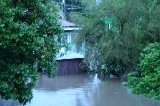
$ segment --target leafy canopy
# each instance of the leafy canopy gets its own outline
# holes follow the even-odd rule
[[[147,96],[159,99],[159,88],[160,86],[158,82],[160,77],[159,74],[159,67],[156,65],[159,65],[159,48],[158,48],[160,40],[160,22],[159,24],[160,16],[160,0],[99,0],[102,2],[96,3],[96,0],[90,0],[90,2],[87,0],[82,0],[83,6],[85,6],[85,10],[78,14],[71,14],[71,19],[80,25],[81,29],[77,40],[77,44],[82,44],[80,43],[85,42],[85,58],[84,63],[94,72],[99,72],[105,74],[111,74],[115,76],[120,76],[126,74],[130,72],[137,71],[137,64],[139,70],[135,77],[132,73],[129,79],[129,87],[133,89],[133,91]],[[111,27],[109,30],[109,25],[105,23],[105,19],[112,19]],[[156,43],[150,45],[147,50],[142,50],[147,46],[151,43]],[[143,56],[141,58],[140,53],[143,51]],[[155,50],[151,47],[154,46]],[[144,52],[147,51],[147,53]]]
[[[137,8],[137,7],[141,7],[142,4],[137,0],[130,2],[130,0],[102,0],[98,5],[95,0],[92,0],[91,3],[84,0],[85,9],[83,13],[75,14],[71,15],[71,19],[75,20],[79,24],[82,29],[80,32],[79,37],[77,42],[80,43],[84,41],[85,39],[86,53],[86,63],[90,66],[97,66],[94,69],[98,71],[101,71],[105,73],[109,71],[114,73],[113,71],[117,71],[116,73],[121,73],[119,72],[123,70],[123,71],[135,68],[136,64],[136,62],[138,59],[138,55],[139,51],[137,46],[138,44],[137,40],[138,38],[136,31],[137,27],[135,23],[142,15],[140,14],[142,10],[141,8]],[[109,25],[104,22],[105,19],[111,19],[112,21],[111,25],[112,27],[113,28],[109,29]],[[91,61],[93,63],[90,63],[90,59]]]
[[[50,0],[0,0],[0,57],[0,96],[5,99],[12,99],[17,100],[21,103],[24,104],[32,99],[32,91],[31,91],[34,86],[37,79],[38,75],[35,65],[38,63],[38,68],[45,67],[46,71],[49,76],[53,76],[55,73],[55,55],[57,51],[61,48],[57,45],[60,40],[60,36],[61,30],[60,26],[58,22],[58,15],[56,14],[57,8]]]

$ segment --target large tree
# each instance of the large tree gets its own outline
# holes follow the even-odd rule
[[[134,0],[130,2],[130,0],[102,0],[99,4],[94,0],[92,1],[92,5],[84,0],[85,9],[83,14],[76,15],[72,15],[73,19],[77,19],[79,20],[75,20],[81,25],[82,29],[78,41],[83,41],[85,38],[86,52],[87,58],[85,59],[89,62],[91,58],[92,60],[92,64],[95,64],[92,66],[98,66],[94,68],[99,70],[98,71],[103,68],[103,72],[105,72],[117,75],[123,71],[134,69],[135,69],[136,63],[138,58],[138,54],[139,52],[137,47],[138,43],[138,37],[136,31],[137,26],[138,24],[136,21],[140,19],[142,10],[141,7],[142,3],[138,1],[140,0]],[[109,29],[108,25],[111,24],[113,28]],[[80,18],[74,18],[76,17],[82,17]]]
[[[144,12],[144,16],[141,20],[138,30],[138,33],[141,38],[141,47],[145,47],[143,50],[142,54],[141,52],[141,57],[136,69],[135,72],[130,73],[128,77],[128,81],[126,85],[130,88],[131,88],[133,93],[140,94],[144,95],[151,98],[158,99],[160,100],[160,83],[159,85],[160,79],[160,59],[159,61],[160,55],[160,26],[159,21],[160,17],[159,13],[160,5],[160,1],[158,0],[142,0],[142,2],[144,5],[146,11]]]
[[[5,99],[12,99],[17,100],[21,103],[24,104],[32,99],[32,91],[31,91],[34,86],[37,79],[38,74],[34,67],[34,63],[38,63],[38,67],[46,67],[46,72],[49,76],[53,76],[55,72],[55,55],[59,48],[58,43],[60,40],[60,36],[61,30],[60,26],[58,22],[58,15],[56,14],[57,8],[50,0],[0,0],[0,74],[0,96]]]
[[[84,62],[90,67],[91,67],[97,71],[118,76],[122,73],[127,72],[135,72],[130,75],[128,85],[133,91],[134,93],[143,94],[143,95],[159,99],[159,83],[158,85],[159,77],[159,53],[160,31],[160,22],[159,24],[160,17],[159,13],[160,5],[160,0],[99,0],[102,2],[96,3],[96,0],[91,0],[89,3],[87,0],[83,0],[84,2],[85,9],[83,13],[71,15],[71,18],[79,24],[82,29],[80,31],[79,38],[77,39],[78,43],[85,41],[86,50],[85,53],[86,57]],[[140,55],[144,48],[144,50],[144,52],[141,59]],[[112,24],[112,26],[109,30],[108,23]],[[149,46],[148,45],[155,42],[159,42]],[[146,45],[148,47],[145,49]]]
[[[85,6],[85,10],[81,13],[77,14],[71,14],[71,18],[79,24],[81,28],[78,40],[81,44],[85,39],[86,53],[86,63],[92,67],[93,64],[93,69],[98,69],[99,72],[102,68],[102,72],[105,72],[117,75],[126,71],[134,71],[139,60],[140,53],[142,50],[148,43],[157,41],[158,43],[160,39],[159,30],[159,23],[158,21],[159,17],[158,12],[159,6],[159,2],[155,0],[153,1],[147,0],[149,1],[141,0],[101,0],[101,2],[97,3],[96,0],[92,0],[91,3],[85,0],[83,0],[83,5]],[[110,23],[113,28],[108,27]]]

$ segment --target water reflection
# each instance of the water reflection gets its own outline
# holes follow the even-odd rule
[[[0,106],[17,106],[18,104],[18,102],[17,101],[9,100],[4,100],[0,98]]]
[[[125,88],[123,87],[119,81],[120,80],[114,79],[108,79],[104,81],[100,80],[97,76],[98,75],[83,75],[63,76],[58,76],[55,78],[51,79],[44,75],[42,75],[39,80],[36,87],[33,91],[34,95],[34,97],[31,103],[26,105],[29,106],[160,106],[160,102],[146,98],[141,96],[133,95]]]
[[[54,78],[49,78],[45,75],[41,75],[39,81],[38,79],[37,85],[33,91],[33,93],[34,97],[32,101],[25,106],[160,106],[160,102],[142,96],[132,95],[126,88],[122,86],[118,79],[113,79],[101,80],[96,76],[98,75],[85,75],[80,75],[60,76],[58,76]],[[1,105],[0,103],[0,106],[17,106],[15,105]]]
[[[50,90],[54,91],[59,90],[71,88],[77,88],[82,86],[86,83],[86,79],[87,75],[80,74],[82,75],[74,75],[70,76],[72,75],[64,76],[57,76],[54,78],[49,78],[45,75],[41,75],[37,83],[37,87],[36,85],[35,89],[43,89]]]

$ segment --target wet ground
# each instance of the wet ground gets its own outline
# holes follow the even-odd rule
[[[100,80],[97,76],[98,75],[86,75],[82,74],[83,75],[58,76],[54,78],[49,78],[45,75],[41,75],[37,83],[37,86],[33,90],[33,94],[34,96],[31,102],[26,105],[27,106],[160,106],[160,101],[158,101],[141,96],[136,95],[132,95],[129,90],[124,87],[119,80],[115,79]],[[0,102],[0,106],[16,106],[16,103],[9,101],[10,104],[6,105],[6,102]]]

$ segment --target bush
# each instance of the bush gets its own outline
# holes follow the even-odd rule
[[[130,74],[128,75],[128,79],[127,86],[132,89],[132,92],[137,94],[141,94],[148,97],[160,100],[160,43],[155,43],[151,44],[144,49],[142,54],[141,55],[140,63],[138,64],[137,69],[139,71]]]

